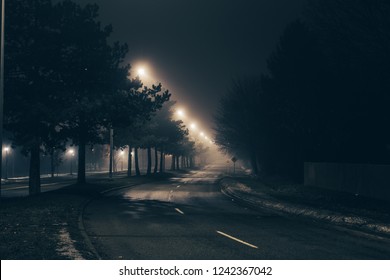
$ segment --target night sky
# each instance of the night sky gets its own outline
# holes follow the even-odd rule
[[[265,69],[266,59],[273,50],[284,27],[300,15],[304,0],[146,0],[79,0],[80,3],[97,3],[100,7],[100,18],[103,24],[112,24],[114,29],[113,39],[128,43],[130,50],[127,60],[135,68],[141,65],[145,65],[150,76],[156,81],[161,81],[172,93],[179,106],[185,109],[191,120],[196,120],[207,132],[211,132],[211,120],[221,95],[225,93],[229,87],[232,79],[236,77],[260,75]]]

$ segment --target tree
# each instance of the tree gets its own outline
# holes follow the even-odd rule
[[[331,94],[333,93],[337,102],[334,110],[339,123],[334,123],[338,129],[332,142],[337,143],[338,152],[335,156],[336,161],[390,163],[390,155],[387,147],[390,142],[390,133],[388,129],[383,129],[390,123],[390,114],[388,108],[390,104],[390,83],[388,78],[390,74],[390,39],[388,35],[390,31],[390,20],[388,16],[390,9],[390,2],[381,0],[362,0],[356,1],[348,0],[344,1],[338,0],[311,0],[307,6],[305,18],[313,32],[317,34],[322,51],[326,58],[327,65],[332,71],[334,79]]]
[[[24,154],[30,154],[29,195],[40,193],[40,154],[42,145],[53,147],[57,145],[55,141],[56,137],[52,137],[63,129],[58,125],[61,121],[63,116],[61,112],[62,104],[58,100],[56,93],[61,84],[56,69],[59,55],[57,42],[60,37],[60,31],[55,27],[56,18],[53,12],[53,7],[50,0],[38,0],[30,1],[23,0],[19,1],[6,1],[7,17],[5,44],[5,80],[5,126],[12,134],[12,140],[15,145],[21,146]]]
[[[141,90],[137,90],[137,87],[132,89],[126,99],[121,101],[123,109],[118,111],[118,107],[116,107],[115,113],[111,119],[115,128],[114,142],[117,147],[123,147],[128,146],[128,176],[131,176],[131,163],[132,157],[131,153],[132,147],[136,148],[134,152],[135,156],[136,174],[140,176],[138,161],[138,147],[145,147],[150,149],[151,145],[156,141],[152,133],[154,123],[151,119],[154,113],[158,110],[160,110],[164,103],[168,101],[170,97],[170,94],[168,90],[163,91],[161,83],[156,86],[154,85],[150,88],[145,87]],[[150,152],[149,150],[148,163],[148,174],[151,174],[151,165]]]
[[[264,100],[259,78],[247,78],[233,81],[231,88],[227,94],[221,100],[220,105],[215,116],[216,143],[227,153],[236,154],[240,154],[242,158],[250,160],[254,174],[258,174],[259,170],[258,164],[259,156],[264,148],[267,133],[267,112],[265,104],[262,103]]]
[[[61,94],[62,109],[68,117],[62,124],[69,132],[69,136],[78,147],[78,183],[85,183],[85,148],[88,143],[92,144],[101,141],[109,120],[109,116],[118,95],[124,90],[129,90],[132,84],[127,80],[129,65],[122,66],[123,59],[127,52],[127,46],[114,43],[111,47],[107,41],[112,31],[112,26],[102,27],[97,20],[98,14],[98,5],[88,5],[82,7],[73,2],[67,0],[56,4],[55,9],[55,15],[58,19],[58,28],[60,29],[61,37],[59,42],[61,55],[57,63],[63,86]]]
[[[276,49],[267,60],[268,74],[263,76],[261,82],[264,93],[269,97],[268,106],[272,113],[273,118],[268,120],[271,125],[268,132],[270,136],[269,149],[272,153],[272,162],[268,162],[276,172],[289,175],[300,180],[303,173],[303,161],[308,160],[318,160],[324,151],[329,152],[326,147],[335,126],[328,126],[329,120],[333,120],[334,116],[329,113],[335,100],[330,91],[329,84],[333,81],[331,73],[326,66],[325,59],[319,48],[317,39],[303,22],[299,20],[288,25],[282,35]]]

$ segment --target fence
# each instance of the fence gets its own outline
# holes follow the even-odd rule
[[[363,196],[390,201],[390,165],[351,164],[329,163],[322,163],[306,162],[304,165],[304,184],[306,185],[346,192],[354,194],[358,194]]]

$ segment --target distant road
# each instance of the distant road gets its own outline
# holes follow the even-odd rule
[[[14,177],[16,178],[11,178],[6,182],[2,181],[1,190],[1,195],[6,198],[13,197],[19,197],[28,196],[28,177]],[[77,177],[74,173],[73,175],[67,174],[60,174],[60,176],[56,176],[52,178],[47,175],[41,175],[41,192],[51,191],[76,183]],[[87,179],[96,179],[101,178],[108,177],[108,171],[98,171],[96,172],[87,172]],[[124,176],[124,172],[119,172],[114,174],[114,177],[119,177]]]
[[[14,178],[13,180],[6,183],[2,182],[1,189],[1,196],[6,198],[9,197],[19,197],[28,196],[28,178]],[[45,192],[55,190],[74,183],[76,182],[76,178],[69,176],[59,176],[61,177],[47,178],[41,178],[41,192]]]
[[[164,182],[149,183],[126,189],[114,191],[88,204],[83,215],[83,219],[87,234],[103,259],[390,259],[390,240],[380,237],[326,224],[271,214],[265,211],[254,211],[236,203],[221,193],[219,187],[216,183],[218,176],[227,168],[222,165],[213,165],[205,169]]]

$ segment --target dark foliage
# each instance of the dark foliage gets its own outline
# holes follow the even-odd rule
[[[387,128],[390,121],[390,82],[390,51],[390,21],[388,15],[390,4],[385,1],[362,1],[320,0],[309,1],[305,18],[288,25],[281,36],[279,44],[268,60],[268,72],[262,75],[260,83],[243,79],[234,82],[231,91],[222,99],[220,110],[216,117],[217,143],[231,154],[240,154],[251,161],[254,172],[258,173],[256,164],[260,163],[260,170],[266,173],[275,173],[302,180],[304,161],[316,161],[366,163],[390,163],[389,147],[390,132]]]

